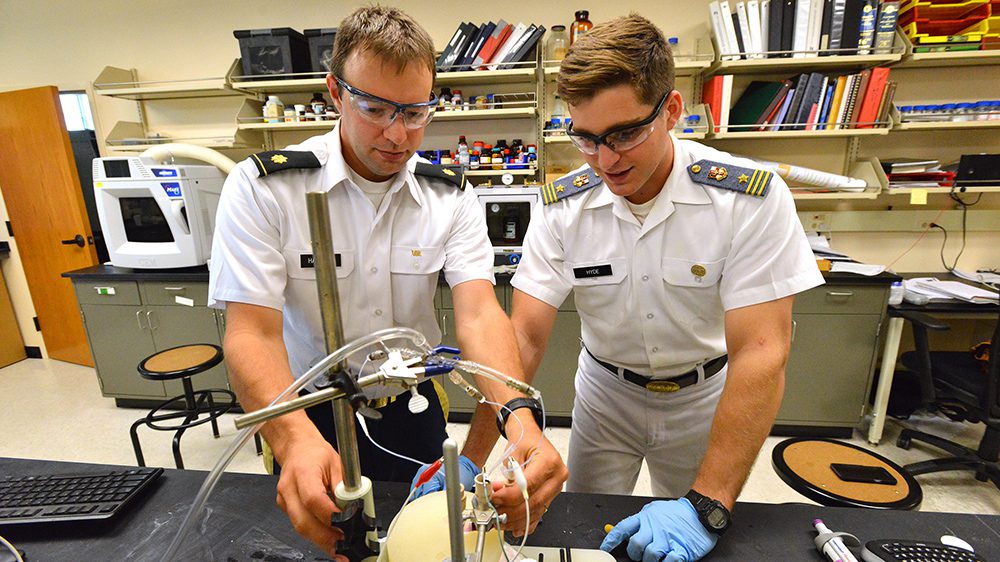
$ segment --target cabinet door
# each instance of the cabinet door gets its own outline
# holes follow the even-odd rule
[[[217,320],[214,310],[204,307],[169,306],[147,306],[148,316],[157,352],[183,345],[199,343],[221,345]],[[191,377],[195,389],[229,389],[227,373],[223,362],[209,370]],[[178,380],[165,382],[166,389],[170,396],[183,394],[182,383]]]
[[[786,369],[786,381],[783,401],[776,420],[776,424],[852,426],[860,422],[870,382],[872,362],[880,315],[794,314],[796,327],[794,340]]]
[[[533,381],[533,385],[542,393],[547,415],[564,416],[571,415],[573,403],[575,397],[574,384],[581,344],[581,320],[576,310],[559,310],[556,314],[556,318],[545,354]]]
[[[137,373],[137,366],[141,361],[155,352],[154,344],[146,323],[145,310],[138,306],[81,304],[81,308],[98,376],[104,396],[120,398],[164,398],[166,394],[163,383],[144,379]]]

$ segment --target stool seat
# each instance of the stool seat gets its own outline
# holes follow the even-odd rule
[[[209,369],[219,364],[223,359],[223,352],[220,347],[212,344],[192,344],[175,347],[159,352],[144,359],[138,366],[138,372],[143,378],[160,381],[173,380],[191,376]]]
[[[779,477],[792,488],[806,497],[827,507],[858,507],[880,509],[913,509],[922,502],[922,491],[918,482],[902,467],[890,460],[866,449],[852,444],[825,438],[793,438],[781,442],[772,450],[772,464]],[[830,466],[835,463],[882,467],[896,479],[896,484],[882,484],[844,481],[837,476]]]

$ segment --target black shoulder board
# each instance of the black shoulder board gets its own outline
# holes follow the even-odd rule
[[[730,164],[707,160],[700,160],[687,168],[691,180],[697,183],[711,186],[757,197],[765,197],[769,191],[770,182],[774,175],[774,171],[743,167]]]
[[[279,150],[275,151],[267,151],[254,154],[250,158],[258,169],[258,178],[289,169],[321,168],[322,164],[312,151],[296,151]]]
[[[449,168],[422,162],[417,162],[414,172],[417,175],[434,178],[442,179],[457,186],[460,190],[464,190],[466,184],[464,172],[457,172]]]

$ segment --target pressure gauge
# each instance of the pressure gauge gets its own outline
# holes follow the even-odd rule
[[[510,173],[505,173],[501,176],[501,180],[503,184],[508,186],[512,185],[514,181],[514,176]]]

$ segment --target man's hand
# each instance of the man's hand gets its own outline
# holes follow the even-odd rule
[[[314,543],[339,562],[349,562],[346,557],[336,555],[337,543],[345,538],[343,532],[331,525],[331,515],[338,510],[330,495],[342,478],[342,470],[339,456],[324,439],[309,439],[289,444],[284,449],[284,457],[280,458],[281,474],[277,489],[276,503],[288,516],[297,532]]]
[[[525,434],[518,448],[512,455],[522,466],[530,459],[523,471],[528,487],[530,514],[531,519],[528,528],[528,534],[532,533],[553,500],[561,491],[569,473],[559,454],[550,442],[536,429],[532,435]],[[524,536],[526,516],[522,491],[515,485],[508,485],[502,482],[494,482],[492,502],[500,514],[507,514],[507,521],[503,528],[517,536]]]
[[[677,500],[655,501],[644,506],[640,512],[621,521],[608,533],[600,548],[608,553],[628,538],[627,553],[632,560],[646,562],[693,562],[699,560],[713,549],[718,539],[717,535],[708,531],[700,521],[697,513],[686,497]]]
[[[416,490],[411,492],[412,496],[412,500],[427,494],[440,491],[445,489],[445,471],[444,467],[437,463],[432,463],[428,464],[424,464],[417,472],[411,484],[411,489],[418,484],[425,472],[434,465],[439,466],[434,474],[424,483],[419,486]],[[474,489],[475,478],[481,469],[470,459],[463,455],[459,457],[459,478],[461,483],[467,492],[472,492]]]

